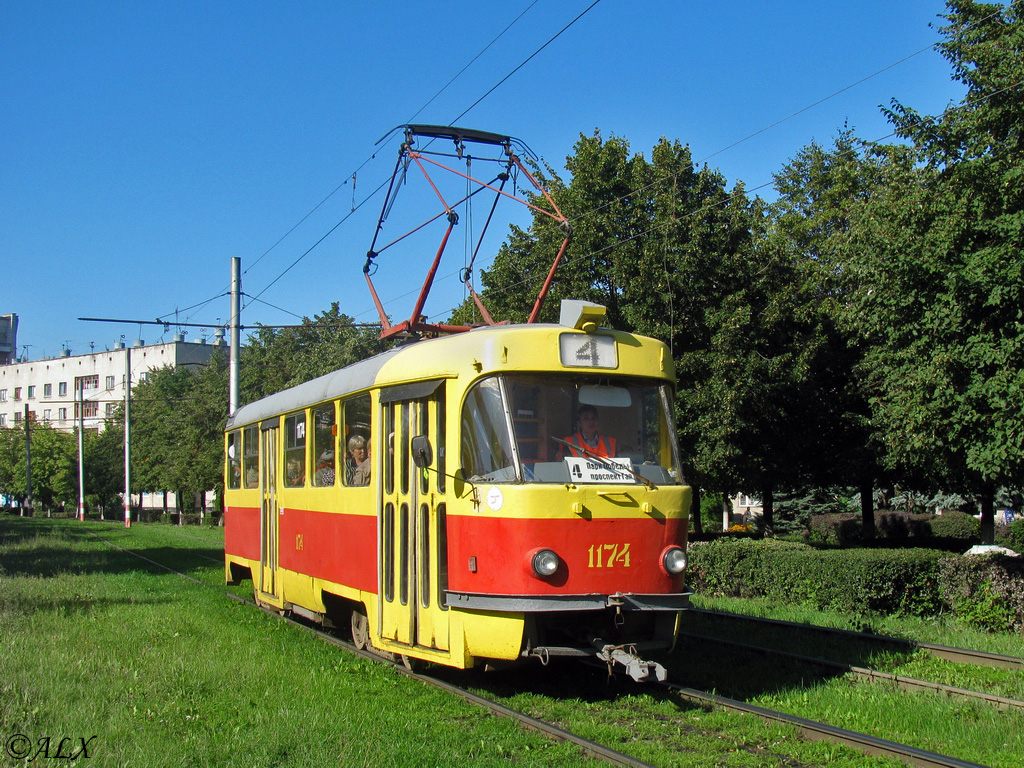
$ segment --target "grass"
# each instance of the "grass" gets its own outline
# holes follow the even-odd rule
[[[89,766],[287,766],[532,765],[575,766],[586,762],[574,746],[555,742],[387,670],[322,643],[305,632],[226,598],[218,582],[223,571],[203,557],[216,550],[216,537],[183,551],[181,534],[164,526],[134,526],[131,531],[102,524],[0,519],[0,736],[26,735],[33,742],[92,736]],[[204,583],[195,584],[109,547],[87,531],[160,562],[172,562]]]
[[[116,524],[0,517],[0,736],[96,738],[90,745],[90,765],[106,766],[505,765],[573,766],[587,763],[576,747],[555,742],[319,641],[307,633],[224,597],[221,530],[147,523],[127,530]],[[707,710],[662,690],[618,680],[609,685],[605,671],[552,663],[493,673],[445,671],[447,678],[658,766],[892,766],[900,763],[797,737],[791,729],[747,716]],[[994,766],[1014,765],[1024,752],[1022,717],[937,696],[917,696],[731,650],[713,643],[688,641],[665,660],[674,679],[772,707]],[[872,650],[840,640],[837,647],[818,650],[841,653],[866,667],[869,656],[894,667],[929,663],[910,653]],[[188,573],[198,584],[112,548],[111,543]],[[737,632],[710,623],[700,631]],[[1001,685],[1019,684],[1019,677],[996,681]],[[782,635],[774,642],[796,643]],[[741,640],[755,641],[745,629]]]

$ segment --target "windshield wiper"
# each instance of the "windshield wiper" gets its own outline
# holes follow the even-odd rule
[[[616,473],[627,472],[642,483],[649,489],[653,489],[656,487],[654,483],[631,469],[622,465],[614,463],[607,458],[592,451],[584,445],[577,445],[566,440],[551,435],[551,439],[572,449],[581,451],[589,457],[600,463],[604,467]]]

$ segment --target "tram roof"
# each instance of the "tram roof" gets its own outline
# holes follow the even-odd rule
[[[549,333],[551,329],[567,330],[564,324],[534,323],[536,324],[485,326],[467,332],[400,346],[295,386],[270,395],[241,407],[227,419],[226,429],[254,423],[370,388],[377,383],[382,369],[396,357],[422,350],[424,345],[465,344],[469,339],[484,344],[484,338],[494,334],[504,334],[511,330],[543,330]],[[439,370],[436,376],[420,375],[417,379],[443,378],[444,373]],[[624,332],[602,329],[616,336],[631,335]],[[444,359],[442,350],[437,350],[440,359]]]
[[[387,351],[295,386],[270,395],[241,407],[227,420],[227,427],[249,424],[302,408],[314,403],[322,402],[370,387],[375,381],[382,367],[391,359],[405,351],[402,346]]]

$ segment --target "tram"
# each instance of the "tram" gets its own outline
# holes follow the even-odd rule
[[[495,325],[405,345],[239,408],[228,420],[225,435],[225,575],[230,584],[251,578],[258,603],[333,626],[350,626],[355,645],[383,654],[465,668],[563,656],[594,656],[640,680],[665,677],[663,667],[644,658],[648,652],[671,645],[690,594],[683,587],[690,491],[682,476],[673,412],[674,367],[661,341],[603,327],[605,308],[583,302],[563,302],[559,324]],[[580,439],[580,415],[599,424],[600,449]]]

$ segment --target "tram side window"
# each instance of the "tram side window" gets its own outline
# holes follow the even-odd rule
[[[371,443],[370,396],[366,394],[357,396],[345,401],[342,405],[343,427],[339,440],[340,446],[339,454],[344,456],[344,484],[350,486],[367,486],[370,482],[371,455],[372,449]]]
[[[259,427],[253,426],[243,429],[243,457],[244,487],[250,489],[259,487]]]
[[[227,476],[226,480],[228,488],[233,489],[239,489],[241,486],[241,460],[242,456],[241,439],[241,433],[238,429],[228,433],[227,440],[227,450],[226,454],[227,462]]]
[[[302,487],[305,483],[306,426],[306,414],[303,412],[287,416],[285,420],[284,438],[285,442],[285,485],[289,487]]]
[[[335,485],[336,469],[336,454],[334,448],[335,435],[337,431],[335,419],[335,405],[331,403],[313,408],[312,415],[314,430],[312,452],[313,469],[312,484],[318,487],[326,487]]]

